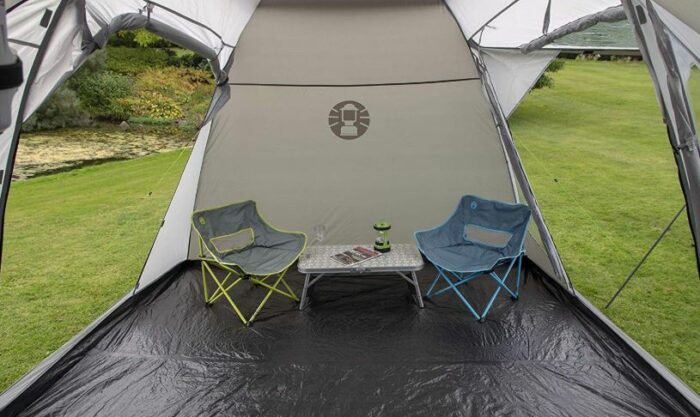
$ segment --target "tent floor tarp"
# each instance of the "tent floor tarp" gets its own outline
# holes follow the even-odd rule
[[[165,277],[136,297],[139,301],[125,303],[42,378],[43,388],[24,391],[20,415],[143,416],[262,415],[328,416],[333,415],[508,415],[629,416],[693,415],[654,372],[569,295],[528,264],[520,301],[501,296],[486,323],[478,324],[453,295],[443,295],[419,309],[412,300],[406,281],[390,276],[336,277],[320,281],[312,290],[310,306],[301,313],[289,299],[274,296],[253,327],[243,327],[226,302],[204,307],[198,263],[186,263],[169,277]],[[491,290],[489,280],[478,280],[467,286],[468,293],[482,299]],[[420,274],[421,284],[427,289],[435,270],[427,269]],[[245,286],[250,294],[250,309],[264,291]],[[289,281],[299,292],[304,277],[292,274]]]

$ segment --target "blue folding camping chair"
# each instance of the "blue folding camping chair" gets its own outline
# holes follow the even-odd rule
[[[462,197],[453,214],[445,223],[432,229],[416,232],[415,235],[419,249],[428,260],[433,263],[438,273],[427,293],[426,298],[438,295],[453,290],[476,319],[483,322],[502,288],[515,300],[519,298],[520,279],[525,238],[531,213],[528,206],[495,201],[468,195]],[[480,276],[490,277],[498,284],[482,312],[478,313],[475,307],[458,288]],[[517,263],[515,291],[505,283]],[[435,287],[441,279],[448,285],[436,291]],[[496,270],[501,267],[506,268],[502,276]]]

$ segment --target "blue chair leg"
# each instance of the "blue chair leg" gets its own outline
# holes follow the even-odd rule
[[[446,275],[443,269],[437,267],[439,276],[438,278],[441,277],[446,281],[449,287],[455,292],[462,302],[468,309],[477,320],[481,318],[475,309],[464,296],[450,279]]]
[[[521,275],[522,265],[522,261],[523,255],[520,255],[518,259],[517,275],[516,282],[516,288],[515,295],[513,299],[515,300],[519,299],[519,294]]]
[[[429,299],[431,296],[432,292],[440,278],[440,276],[439,271],[436,277],[431,285],[428,290],[425,297]]]
[[[512,299],[517,300],[519,296],[520,277],[522,264],[522,254],[512,260],[508,268],[502,278],[492,271],[489,275],[496,281],[499,286],[493,294],[481,315],[481,321],[483,321],[491,308],[496,298],[502,289],[504,289],[510,294]],[[515,292],[508,287],[506,283],[516,262],[517,262],[516,281],[516,288]]]

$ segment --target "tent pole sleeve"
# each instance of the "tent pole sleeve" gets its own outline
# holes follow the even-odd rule
[[[573,285],[567,274],[548,228],[545,222],[540,208],[535,197],[513,140],[507,120],[496,98],[495,91],[491,83],[487,70],[478,56],[474,56],[477,64],[477,68],[480,73],[485,92],[492,108],[492,113],[496,123],[496,126],[519,184],[526,201],[532,211],[532,217],[542,238],[544,246],[558,279],[567,285],[568,290],[573,293],[574,291]],[[472,51],[477,46],[472,45]]]
[[[544,29],[542,36],[518,47],[522,53],[526,54],[536,50],[541,49],[545,46],[554,42],[559,39],[572,33],[580,32],[589,28],[601,22],[615,22],[625,20],[626,17],[622,6],[614,6],[603,11],[585,16],[556,29],[548,34]],[[548,27],[548,22],[546,22],[545,27]]]
[[[700,273],[700,247],[697,242],[700,231],[700,152],[698,146],[698,139],[693,116],[679,67],[675,57],[671,40],[664,24],[659,17],[652,2],[647,0],[645,5],[641,0],[624,0],[623,4],[629,20],[632,24],[643,56],[656,89],[659,102],[667,129],[668,136],[678,168],[678,173],[686,204],[689,223],[694,242],[698,269]]]

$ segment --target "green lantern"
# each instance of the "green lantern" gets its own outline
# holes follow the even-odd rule
[[[374,249],[380,252],[385,253],[391,251],[391,246],[389,238],[389,231],[391,228],[391,224],[385,221],[381,221],[374,224],[373,227],[378,233],[378,235],[374,243]]]

